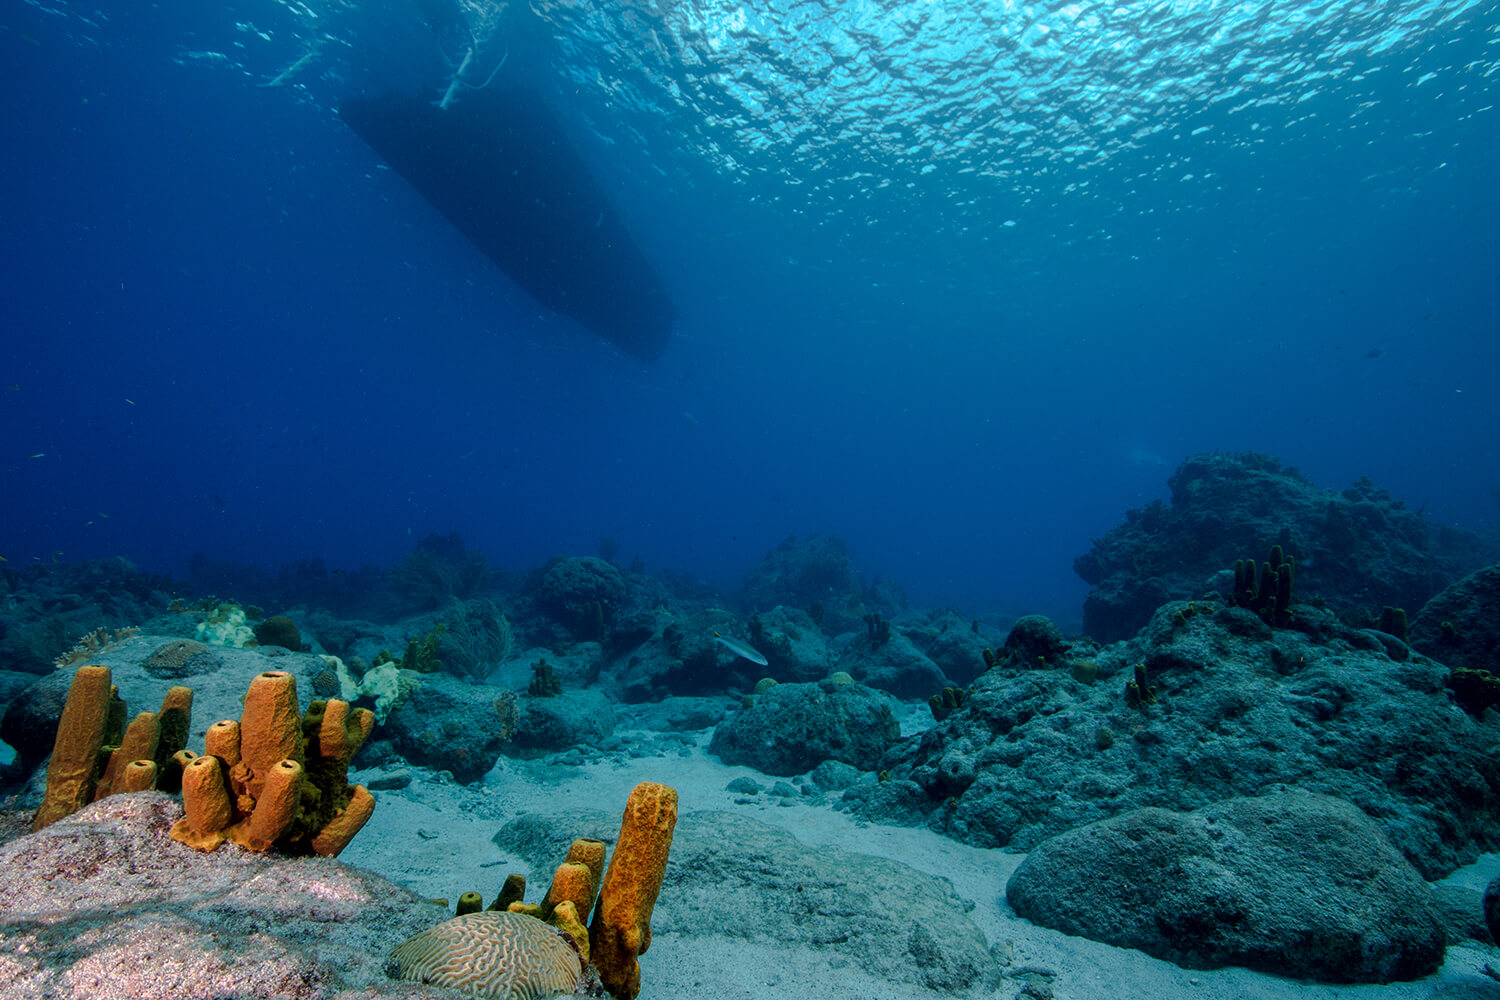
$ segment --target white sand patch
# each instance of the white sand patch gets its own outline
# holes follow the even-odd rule
[[[648,779],[677,787],[681,811],[720,810],[744,814],[784,829],[809,846],[833,845],[894,860],[947,880],[974,907],[968,916],[1011,963],[995,993],[976,990],[973,996],[1015,997],[1034,977],[1049,983],[1057,1000],[1288,1000],[1428,1000],[1448,989],[1500,993],[1500,986],[1482,972],[1496,950],[1470,941],[1450,945],[1443,970],[1424,981],[1377,986],[1330,986],[1304,983],[1240,969],[1185,970],[1132,950],[1116,948],[1037,927],[1012,915],[1003,900],[1004,884],[1024,855],[969,847],[929,831],[867,824],[828,807],[761,795],[750,798],[723,790],[732,779],[746,775],[767,788],[775,780],[745,767],[728,767],[706,753],[707,733],[697,735],[692,749],[620,761],[608,758],[574,766],[502,759],[480,785],[458,786],[417,767],[407,789],[377,793],[379,804],[370,823],[341,856],[426,896],[452,898],[473,888],[490,900],[509,871],[524,872],[531,886],[527,898],[540,893],[551,872],[533,872],[490,842],[500,825],[519,815],[583,809],[622,810],[631,787]],[[775,996],[817,997],[823,1000],[922,1000],[939,994],[886,984],[841,964],[836,950],[774,949],[734,940],[659,934],[643,960],[643,1000],[743,1000]],[[1500,869],[1500,855],[1490,855],[1446,881],[1481,889]],[[368,771],[351,778],[366,781],[382,772]]]

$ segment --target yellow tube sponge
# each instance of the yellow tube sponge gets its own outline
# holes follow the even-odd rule
[[[252,851],[266,851],[286,833],[296,816],[300,786],[304,771],[301,763],[292,759],[282,759],[260,776],[261,786],[254,808],[249,816],[228,830],[229,839]]]
[[[373,712],[362,708],[352,710],[348,702],[338,699],[331,699],[324,704],[321,719],[315,735],[315,749],[317,756],[339,761],[346,766],[361,747],[373,729],[375,720]],[[310,706],[309,715],[314,714],[314,707]]]
[[[375,805],[375,799],[363,785],[354,786],[349,803],[309,841],[314,853],[325,856],[337,856],[371,816]]]
[[[583,924],[575,905],[570,900],[562,900],[547,918],[547,922],[570,937],[584,962],[588,963],[590,948],[588,930]]]
[[[599,972],[602,983],[617,1000],[633,1000],[640,992],[639,956],[648,950],[651,938],[650,919],[663,879],[677,816],[678,792],[669,786],[652,782],[637,784],[628,798],[616,847],[604,877],[598,905],[590,928],[591,960]]]
[[[183,769],[181,780],[185,817],[174,825],[169,833],[172,838],[200,851],[212,851],[225,840],[225,831],[233,817],[221,761],[211,754],[191,759]]]
[[[588,867],[592,876],[594,894],[597,894],[603,878],[605,866],[606,846],[603,841],[590,838],[577,838],[572,843],[565,857],[564,861],[583,863]],[[596,896],[590,898],[586,906],[580,906],[580,916],[586,918],[593,907]]]
[[[188,764],[199,756],[193,752],[185,749],[176,752],[162,765],[158,767],[156,785],[159,790],[169,793],[177,793],[181,791],[182,772]]]
[[[157,775],[157,766],[155,760],[133,760],[123,768],[115,792],[120,793],[129,793],[154,789]]]
[[[76,811],[89,801],[111,706],[112,690],[110,670],[105,666],[90,665],[79,668],[75,674],[62,712],[48,769],[44,800],[33,820],[32,830],[39,830]]]
[[[222,720],[211,725],[205,733],[205,754],[219,758],[227,768],[231,768],[240,763],[240,723],[235,720]]]
[[[294,675],[284,671],[264,671],[253,679],[247,692],[240,722],[239,754],[249,773],[245,780],[247,793],[259,803],[264,782],[283,760],[301,761],[303,757],[302,731]]]
[[[157,713],[147,711],[139,713],[126,729],[120,745],[111,751],[103,776],[97,785],[93,797],[96,801],[123,790],[117,786],[124,768],[131,761],[155,758],[160,730]]]
[[[577,861],[564,861],[556,870],[550,886],[540,906],[540,918],[549,919],[554,909],[563,901],[572,902],[579,913],[588,913],[592,908],[595,892],[595,880],[587,865]]]

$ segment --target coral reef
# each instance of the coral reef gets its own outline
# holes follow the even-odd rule
[[[168,606],[175,584],[167,577],[143,573],[122,556],[108,559],[37,563],[19,569],[16,562],[0,563],[0,671],[9,670],[44,676],[52,671],[60,654],[69,660],[66,666],[96,657],[81,650],[76,658],[69,650],[81,645],[95,653],[127,638],[131,628],[146,621]]]
[[[1258,795],[1283,784],[1344,798],[1365,810],[1424,877],[1437,878],[1500,846],[1500,762],[1493,753],[1492,722],[1457,711],[1445,684],[1451,671],[1380,632],[1345,627],[1332,613],[1301,603],[1295,629],[1272,628],[1249,609],[1222,606],[1188,615],[1186,601],[1164,605],[1134,640],[1097,650],[1085,643],[1101,684],[1080,684],[1068,669],[1026,670],[1001,664],[972,682],[962,707],[931,729],[896,743],[880,761],[891,781],[848,789],[840,806],[881,822],[925,823],[975,846],[1029,850],[1052,835],[1138,807],[1157,806],[1186,811],[1229,797]],[[1141,711],[1120,694],[1138,664],[1147,676],[1131,680],[1147,707],[1152,687],[1161,707]]]

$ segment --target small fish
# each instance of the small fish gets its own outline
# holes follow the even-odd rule
[[[725,636],[714,630],[715,641],[723,645],[736,655],[756,664],[762,666],[769,665],[766,657],[749,644],[740,639],[729,636]]]
[[[18,391],[21,387],[18,385],[6,385],[5,388],[8,391]]]
[[[0,563],[4,563],[9,561],[4,556],[0,556]]]
[[[30,459],[36,459],[44,457],[46,453],[41,452],[39,453],[34,453],[29,456]]]
[[[136,405],[134,401],[128,398],[124,398],[124,401],[131,405]]]

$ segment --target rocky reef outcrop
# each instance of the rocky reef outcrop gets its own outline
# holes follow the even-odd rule
[[[1365,478],[1342,492],[1319,488],[1294,469],[1259,453],[1197,455],[1182,462],[1169,478],[1170,499],[1129,511],[1124,522],[1094,540],[1090,551],[1074,559],[1075,572],[1093,587],[1084,608],[1084,632],[1104,643],[1129,638],[1164,602],[1231,591],[1230,571],[1239,558],[1263,559],[1271,546],[1279,543],[1300,568],[1299,587],[1321,599],[1350,623],[1374,623],[1384,605],[1416,612],[1430,597],[1465,574],[1500,557],[1471,532],[1432,522]]]
[[[887,822],[925,823],[969,844],[1027,850],[1067,830],[1146,806],[1187,812],[1230,797],[1257,795],[1283,784],[1343,798],[1365,810],[1424,877],[1435,878],[1500,847],[1500,768],[1494,723],[1461,710],[1446,686],[1450,670],[1384,633],[1345,626],[1330,612],[1298,604],[1295,628],[1272,628],[1251,610],[1216,603],[1174,602],[1161,607],[1136,638],[1101,650],[1087,639],[1069,643],[1055,666],[1040,667],[1007,654],[971,685],[961,704],[932,729],[898,743],[882,760],[886,781],[848,790],[841,807]]]

